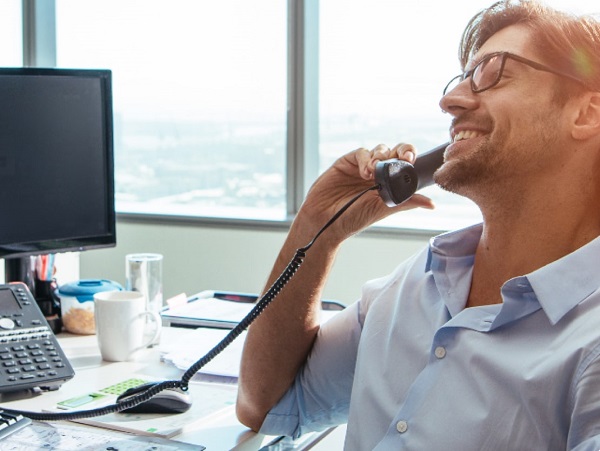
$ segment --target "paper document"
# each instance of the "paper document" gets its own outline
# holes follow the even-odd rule
[[[170,343],[168,347],[161,344],[160,350],[162,360],[173,365],[178,368],[185,371],[212,349],[216,345],[230,332],[230,330],[222,329],[203,328],[201,327],[188,334],[178,342]],[[218,376],[238,378],[242,351],[246,335],[245,330],[233,342],[211,361],[198,371],[204,374]]]
[[[36,421],[31,426],[21,430],[2,440],[1,450],[6,451],[88,451],[107,450],[130,451],[178,451],[193,450],[200,451],[206,449],[201,446],[188,444],[156,437],[137,437],[127,434],[72,425],[60,422],[50,424]]]

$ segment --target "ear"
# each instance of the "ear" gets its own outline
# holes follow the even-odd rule
[[[586,92],[578,102],[579,108],[575,122],[573,123],[572,134],[573,139],[582,140],[588,139],[596,135],[600,136],[600,92]]]

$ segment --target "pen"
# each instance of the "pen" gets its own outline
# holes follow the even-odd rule
[[[257,301],[258,296],[256,295],[240,293],[226,292],[214,292],[213,295],[214,298],[224,300],[238,302],[249,303],[253,303]]]

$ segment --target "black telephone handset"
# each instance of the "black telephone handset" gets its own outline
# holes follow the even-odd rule
[[[43,390],[54,390],[59,388],[62,383],[72,378],[75,374],[37,303],[26,285],[22,283],[0,284],[0,393],[39,387]]]
[[[375,181],[380,187],[379,192],[380,196],[388,206],[392,207],[400,204],[408,199],[417,191],[433,184],[433,172],[443,164],[444,152],[449,143],[445,143],[418,156],[414,165],[402,160],[394,159],[378,162],[375,168]]]

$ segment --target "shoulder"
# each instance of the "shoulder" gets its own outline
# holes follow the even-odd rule
[[[386,276],[368,281],[363,286],[360,300],[359,319],[362,324],[366,315],[373,306],[377,306],[377,308],[391,308],[404,297],[403,293],[409,292],[413,290],[418,290],[420,285],[427,281],[431,276],[430,272],[427,267],[429,248],[424,249],[403,262],[399,265],[390,273]]]

